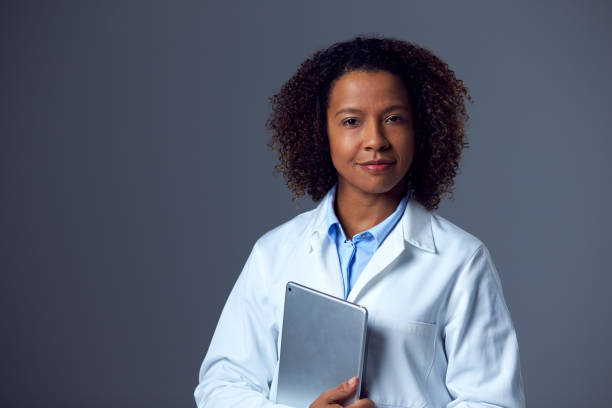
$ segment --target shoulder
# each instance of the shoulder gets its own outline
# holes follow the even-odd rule
[[[455,274],[455,278],[465,282],[469,282],[470,287],[478,284],[475,282],[489,282],[501,295],[501,282],[496,268],[494,264],[489,251],[485,244],[478,238],[441,216],[433,213],[431,218],[432,230],[436,240],[436,245],[440,255],[444,256],[446,260],[453,259],[452,263],[456,265]]]
[[[316,215],[316,210],[311,210],[298,215],[262,235],[255,243],[245,266],[245,270],[249,276],[253,276],[259,284],[272,285],[280,283],[284,284],[287,280],[286,275],[295,265],[299,264],[304,254],[308,253],[313,220]]]
[[[460,261],[471,256],[478,248],[483,246],[483,243],[477,238],[445,218],[433,211],[428,210],[422,205],[414,200],[410,200],[406,208],[404,219],[404,235],[406,240],[413,245],[436,255],[439,259],[447,261]]]
[[[431,213],[431,225],[436,247],[440,253],[461,253],[465,257],[469,257],[479,250],[484,247],[483,242],[477,237],[466,231],[447,219],[435,213]]]
[[[302,213],[263,234],[254,244],[247,259],[241,274],[242,279],[250,283],[245,285],[255,287],[270,280],[274,280],[287,263],[287,260],[299,253],[304,241],[308,242],[307,237],[314,211],[315,210]]]
[[[317,208],[302,213],[276,227],[262,235],[256,242],[254,248],[257,252],[280,253],[285,252],[289,249],[306,241],[312,230],[312,225],[314,220],[317,215]]]

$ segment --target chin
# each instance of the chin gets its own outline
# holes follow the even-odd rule
[[[396,183],[394,184],[390,183],[386,183],[381,185],[371,185],[367,187],[360,189],[364,192],[370,194],[386,194],[392,192],[401,182],[400,183]]]
[[[373,177],[365,180],[362,178],[359,180],[355,179],[352,181],[349,179],[344,178],[344,180],[340,179],[338,180],[339,184],[345,184],[345,188],[355,191],[355,190],[363,194],[383,195],[392,192],[396,188],[403,189],[403,178],[398,179],[395,177]]]

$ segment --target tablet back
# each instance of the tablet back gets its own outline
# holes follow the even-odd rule
[[[286,287],[277,394],[277,403],[298,407],[308,407],[322,392],[335,387],[354,376],[359,376],[359,384],[354,396],[345,401],[347,406],[357,400],[360,394],[364,367],[367,329],[367,310],[363,307],[303,286],[290,281]]]

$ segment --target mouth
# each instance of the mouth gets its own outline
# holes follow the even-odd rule
[[[393,166],[396,162],[392,160],[372,160],[369,161],[358,163],[359,166],[366,171],[372,173],[378,173],[383,172],[387,170]]]

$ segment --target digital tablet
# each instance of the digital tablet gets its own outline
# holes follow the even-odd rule
[[[367,330],[367,312],[366,308],[326,294],[290,281],[286,286],[281,344],[277,393],[277,403],[298,407],[307,407],[324,392],[355,376],[360,378],[355,394],[343,402],[348,405],[359,399],[364,371]]]

